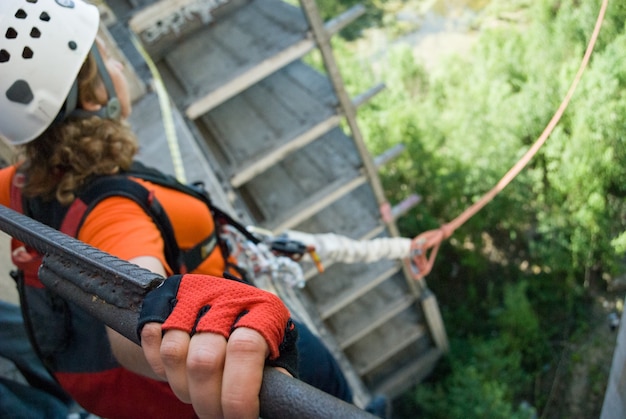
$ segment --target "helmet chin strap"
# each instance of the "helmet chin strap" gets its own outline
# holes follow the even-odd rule
[[[106,104],[96,111],[89,111],[81,108],[77,108],[78,102],[78,83],[76,79],[73,84],[63,107],[55,119],[54,123],[58,123],[63,121],[70,117],[81,118],[86,118],[96,116],[106,119],[119,119],[121,115],[121,104],[116,94],[112,80],[97,47],[95,42],[90,50],[96,61],[98,72],[102,79],[109,99]]]

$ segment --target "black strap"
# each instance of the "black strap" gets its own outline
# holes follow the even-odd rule
[[[220,208],[213,204],[208,193],[201,182],[197,182],[193,184],[184,184],[178,181],[175,177],[163,173],[156,169],[149,167],[138,161],[134,161],[130,169],[124,174],[138,178],[163,186],[178,190],[194,197],[204,202],[210,209],[217,225],[230,225],[234,227],[253,243],[257,244],[261,241],[246,229],[244,226]]]
[[[158,228],[163,238],[165,247],[165,258],[171,269],[176,272],[180,272],[184,264],[175,238],[174,231],[168,216],[159,202],[145,187],[129,179],[125,176],[106,176],[94,179],[86,190],[79,195],[80,199],[88,206],[82,217],[78,226],[79,230],[87,216],[99,202],[109,197],[120,196],[128,198],[140,205],[145,212],[150,215]]]
[[[229,248],[219,235],[219,227],[226,225],[232,226],[253,243],[258,244],[260,240],[252,234],[240,223],[212,203],[209,195],[201,183],[189,185],[179,182],[176,178],[135,161],[129,170],[117,175],[96,177],[77,193],[78,198],[87,206],[81,215],[76,232],[78,231],[93,208],[104,199],[115,196],[121,196],[133,200],[153,219],[164,240],[166,261],[174,272],[193,272],[219,245],[227,266],[234,267],[228,262]],[[213,233],[187,251],[181,250],[178,245],[171,222],[162,206],[148,189],[128,177],[133,177],[187,194],[205,203],[213,216],[215,227]],[[24,199],[24,210],[25,214],[54,228],[59,229],[66,215],[68,208],[61,205],[55,200],[45,202],[38,198]]]

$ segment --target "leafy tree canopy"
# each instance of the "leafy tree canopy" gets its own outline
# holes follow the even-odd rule
[[[421,385],[410,400],[425,417],[528,417],[533,412],[519,403],[526,399],[540,411],[546,402],[541,389],[546,366],[560,350],[559,345],[583,323],[588,288],[600,286],[623,270],[626,235],[626,2],[611,1],[592,59],[569,106],[551,137],[525,170],[485,208],[458,230],[443,247],[428,282],[438,295],[452,343],[451,354],[439,370],[433,383]],[[349,91],[356,95],[383,79],[388,89],[359,111],[360,126],[374,156],[402,142],[407,152],[383,168],[380,174],[392,204],[415,192],[422,196],[422,203],[398,223],[404,236],[410,236],[452,220],[499,181],[541,134],[565,96],[578,69],[602,3],[594,0],[491,0],[477,17],[478,38],[470,54],[450,57],[430,69],[416,59],[412,46],[400,43],[365,56],[359,43],[339,38],[333,41]],[[383,31],[390,20],[381,2],[371,1],[369,7],[380,6],[377,24]],[[331,16],[351,2],[319,2]]]

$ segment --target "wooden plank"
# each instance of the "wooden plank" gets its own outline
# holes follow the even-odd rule
[[[300,0],[301,5],[306,14],[324,63],[326,69],[335,89],[353,139],[361,157],[366,175],[374,191],[379,207],[387,203],[383,188],[376,169],[373,163],[359,127],[356,116],[356,110],[353,105],[344,85],[330,42],[329,35],[324,26],[314,0]],[[398,236],[398,229],[393,220],[384,220],[388,229],[393,236]]]
[[[381,154],[377,156],[375,156],[373,160],[374,164],[377,168],[380,168],[389,162],[396,158],[406,150],[406,146],[403,144],[398,144],[393,147],[387,150]]]
[[[244,22],[248,25],[256,25],[257,29],[251,29],[251,32],[259,34],[265,34],[275,37],[266,39],[266,44],[273,44],[277,43],[284,46],[290,43],[284,39],[280,39],[283,33],[303,34],[308,31],[308,23],[301,7],[293,6],[281,0],[275,0],[271,1],[265,0],[256,0],[250,5],[255,8],[249,15],[249,22]],[[267,30],[267,26],[271,26],[282,29],[280,31],[262,32]],[[240,25],[245,23],[240,21]]]
[[[406,286],[403,282],[402,274],[398,273],[382,281],[378,286],[343,308],[325,321],[329,327],[339,335],[349,334],[348,330],[354,329],[355,319],[372,319],[378,313],[382,313],[391,306],[403,300],[409,293]],[[367,270],[347,269],[338,269],[341,265],[336,265],[332,268],[338,272],[349,272],[347,276],[339,278],[333,271],[333,280],[340,282],[338,286],[316,279],[312,281],[311,285],[307,284],[307,290],[318,295],[329,295],[328,289],[321,290],[312,288],[321,286],[331,289],[345,289],[353,287],[351,282],[358,282],[362,276],[367,276]],[[411,310],[414,317],[405,322],[425,324],[424,317],[417,303]],[[350,347],[349,351],[365,350],[368,346],[362,343],[373,339],[375,335],[370,333],[367,338]],[[369,265],[370,269],[379,269],[378,266],[386,266],[393,265],[397,266],[397,262],[390,262],[384,261]],[[327,299],[333,299],[330,295]]]
[[[298,138],[295,144],[291,144],[295,138],[304,134],[309,129],[331,117],[335,112],[335,108],[326,104],[333,93],[330,85],[323,77],[300,62],[296,62],[243,92],[202,116],[196,123],[206,126],[212,132],[212,136],[226,152],[229,159],[229,166],[224,166],[225,171],[232,176],[242,176],[247,180],[251,179],[249,173],[241,174],[240,170],[260,173],[259,169],[253,168],[248,169],[249,165],[257,159],[261,159],[260,167],[267,168],[268,153],[279,153],[281,147],[293,148],[297,144],[305,145],[307,138]],[[318,87],[315,95],[311,95],[307,86],[312,84]],[[292,77],[294,73],[305,73],[300,77],[310,83],[303,82],[300,78]],[[325,130],[318,130],[319,135],[331,128],[332,124]],[[240,186],[242,181],[236,181],[235,185]]]
[[[291,228],[311,216],[349,192],[366,182],[366,179],[363,175],[349,180],[343,179],[339,179],[318,192],[298,205],[290,208],[282,214],[280,219],[271,220],[270,222],[264,223],[264,227],[267,228],[276,235],[285,230]]]
[[[336,128],[323,137],[308,145],[246,184],[239,192],[246,196],[245,200],[258,208],[259,212],[255,217],[260,225],[266,228],[275,227],[280,223],[284,227],[291,227],[293,222],[300,223],[363,183],[359,170],[360,160],[354,152],[354,146],[340,129]],[[309,206],[302,202],[310,202],[313,195],[318,201]],[[292,220],[285,225],[282,220]],[[304,211],[298,216],[300,210]],[[296,218],[291,218],[292,213]],[[275,187],[281,185],[280,189]]]
[[[396,205],[392,207],[391,213],[394,220],[396,220],[400,217],[405,214],[411,209],[418,205],[421,201],[421,197],[416,194],[411,194],[405,199]]]
[[[226,24],[217,24],[210,28],[205,28],[195,35],[186,40],[183,46],[172,50],[163,60],[169,70],[184,89],[184,97],[173,97],[182,109],[198,95],[203,95],[218,87],[234,72],[240,71],[241,65],[233,54],[226,48],[222,39],[231,36],[232,28]],[[251,53],[254,57],[258,52],[253,50]]]
[[[326,303],[335,299],[337,295],[342,294],[345,290],[357,288],[374,278],[382,276],[389,271],[397,268],[397,263],[390,260],[371,264],[360,263],[354,264],[337,264],[330,267],[323,273],[309,281],[304,289],[306,293],[318,307],[318,313]],[[360,310],[371,311],[375,305],[377,306],[386,307],[388,302],[399,298],[406,293],[399,292],[392,298],[384,299],[380,305],[368,292],[366,302],[374,304],[368,307],[362,304],[351,304],[350,309],[350,313],[356,313],[357,316],[363,314]],[[343,322],[345,318],[339,317],[336,315],[326,321],[335,331],[344,330]],[[350,327],[353,323],[352,318],[347,323]]]
[[[390,397],[397,397],[402,393],[413,383],[419,382],[429,375],[434,368],[437,362],[444,353],[437,348],[433,348],[415,359],[411,362],[396,369],[395,373],[389,376],[374,387],[374,392],[387,395]]]
[[[361,4],[357,4],[344,12],[340,15],[327,22],[325,26],[329,34],[334,34],[340,31],[361,16],[365,14],[366,10],[365,6]]]
[[[338,125],[342,118],[339,114],[332,115],[315,125],[311,124],[328,114],[336,105],[336,99],[326,78],[300,64],[293,64],[266,81],[271,82],[281,91],[281,102],[285,104],[299,103],[302,110],[297,121],[297,128],[303,132],[292,139],[286,134],[284,129],[280,130],[282,137],[276,136],[276,142],[269,151],[264,151],[259,154],[259,150],[254,150],[249,158],[239,163],[233,170],[234,174],[231,178],[231,185],[235,188],[239,187],[281,160],[287,158],[290,154],[308,144]],[[304,105],[308,102],[307,98],[318,98],[322,101],[327,101],[329,108],[316,110]],[[238,101],[234,101],[225,111],[220,113],[220,119],[232,114],[236,114],[241,105]],[[270,103],[264,103],[266,109],[277,109]],[[306,89],[309,95],[301,96],[302,89]],[[229,136],[227,142],[232,144],[232,136]],[[321,78],[325,83],[314,83]],[[326,91],[330,93],[321,95]],[[245,91],[240,96],[246,95]],[[307,121],[303,125],[302,120]],[[285,120],[280,120],[285,124]],[[256,88],[252,87],[250,91]]]
[[[303,63],[299,61],[281,69],[281,74],[288,78],[292,84],[299,86],[300,89],[309,96],[317,98],[321,106],[334,109],[335,113],[339,113],[338,101],[333,88],[327,77],[323,74]]]
[[[354,97],[352,100],[354,107],[357,108],[370,101],[374,96],[383,91],[387,87],[383,84],[379,84],[366,91]]]
[[[354,329],[351,330],[352,334],[345,336],[338,336],[341,348],[345,349],[364,337],[370,333],[375,329],[383,325],[388,322],[394,317],[401,312],[412,306],[415,300],[414,296],[405,296],[400,300],[393,304],[387,309],[380,313],[369,318],[367,322],[361,327],[360,322],[355,323]]]
[[[204,125],[211,133],[212,139],[210,147],[218,146],[223,152],[227,159],[224,163],[223,168],[226,173],[231,173],[240,162],[261,151],[270,148],[274,138],[274,134],[270,129],[263,113],[249,99],[252,93],[247,94],[241,94],[201,118],[198,125]]]
[[[337,178],[348,177],[359,177],[362,163],[358,156],[354,154],[354,145],[340,128],[335,128],[321,138],[302,149],[280,164],[294,176],[299,175],[294,181],[298,183],[302,189],[304,196],[306,196],[319,187],[319,182],[326,183]]]
[[[172,72],[184,84],[186,96],[176,100],[182,107],[189,108],[187,114],[192,120],[218,104],[299,57],[312,48],[310,39],[306,48],[300,43],[307,38],[306,23],[300,9],[279,0],[259,0],[251,3],[212,25],[199,30],[187,38],[182,46],[171,50],[164,59]],[[289,17],[281,26],[273,23],[284,15]],[[261,11],[269,6],[272,10],[271,14]],[[300,14],[300,19],[293,19],[294,11]],[[217,100],[210,98],[212,94],[216,95]],[[255,67],[259,72],[260,76],[256,74]]]
[[[318,124],[289,142],[266,153],[260,156],[250,159],[239,164],[241,169],[235,170],[236,174],[231,179],[231,185],[236,188],[242,185],[288,156],[295,151],[310,143],[336,126],[340,123],[341,119],[340,115],[335,115]]]
[[[231,81],[209,89],[204,89],[205,93],[200,95],[187,106],[186,115],[191,119],[195,119],[221,103],[309,52],[315,45],[311,36],[307,31],[306,21],[299,8],[277,7],[269,1],[258,1],[251,4],[258,7],[257,12],[252,20],[247,24],[242,23],[240,27],[245,28],[252,34],[251,38],[256,42],[263,38],[263,45],[256,45],[252,48],[242,48],[242,43],[238,44],[237,50],[249,52],[267,50],[263,59],[256,59],[256,65],[247,67],[244,72],[235,75]],[[328,26],[330,30],[338,30],[343,26],[335,21],[331,21]],[[239,20],[244,13],[240,12],[235,14]],[[229,39],[233,36],[223,36],[222,39]],[[267,28],[273,28],[273,31],[267,32]],[[253,59],[247,59],[246,63],[253,61]],[[278,26],[282,31],[275,30]],[[266,19],[263,23],[262,19]]]
[[[234,79],[230,83],[225,83],[196,100],[187,107],[185,112],[188,118],[195,119],[226,100],[231,97],[249,87],[255,83],[273,73],[278,69],[284,66],[305,54],[310,50],[310,45],[308,41],[304,40],[293,45],[268,59],[262,61],[256,64],[254,68]]]
[[[129,19],[129,27],[136,33],[151,55],[156,60],[161,59],[165,53],[186,37],[203,27],[222,19],[253,0],[163,0],[159,1],[149,0],[140,2],[143,6]],[[277,17],[271,21],[275,25],[292,24],[293,20],[305,21],[299,8],[292,8],[290,13],[273,15],[275,4],[262,0],[258,0],[259,5],[257,13],[263,13]],[[336,33],[353,21],[364,14],[365,8],[361,5],[357,5],[328,22],[327,28],[332,33]],[[101,3],[105,0],[95,0]]]
[[[332,232],[357,239],[364,239],[374,237],[382,233],[381,227],[380,216],[375,201],[372,200],[373,194],[369,185],[364,185],[334,203],[313,217],[296,226],[297,230],[309,232]]]
[[[320,317],[323,319],[327,319],[349,304],[360,298],[360,297],[369,292],[399,270],[399,266],[392,266],[391,268],[381,273],[360,279],[354,283],[352,287],[343,290],[332,298],[326,301],[319,306]]]
[[[139,38],[146,49],[156,62],[160,60],[166,52],[170,50],[183,39],[197,30],[223,18],[234,11],[250,2],[252,0],[163,0],[146,6],[134,14],[129,21],[130,28]]]
[[[376,329],[344,351],[369,387],[373,388],[406,365],[410,365],[414,359],[419,358],[434,347],[431,337],[423,320],[413,309],[409,308],[396,316],[387,323]],[[409,334],[419,329],[423,330],[423,334],[407,344],[395,353],[389,352],[389,342],[400,342]]]
[[[448,352],[449,345],[443,321],[436,297],[428,288],[424,288],[420,297],[420,303],[432,336],[438,348],[444,352]]]
[[[409,330],[405,330],[400,336],[393,340],[393,345],[389,345],[387,341],[381,342],[381,350],[375,358],[369,360],[365,363],[356,366],[357,371],[360,375],[364,375],[376,368],[404,349],[424,336],[424,328],[418,325],[413,325]]]

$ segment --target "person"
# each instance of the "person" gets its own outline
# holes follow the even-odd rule
[[[232,263],[218,246],[192,273],[177,276],[164,255],[164,239],[154,222],[136,202],[123,196],[110,196],[94,206],[78,230],[77,238],[99,249],[166,277],[163,285],[149,293],[143,303],[139,333],[142,346],[136,345],[73,304],[49,292],[36,278],[37,256],[26,246],[15,242],[12,254],[14,263],[23,270],[21,292],[33,341],[42,360],[67,393],[88,411],[106,418],[215,417],[248,418],[259,417],[259,393],[264,369],[268,364],[343,399],[351,402],[351,391],[332,356],[319,340],[302,325],[295,326],[287,307],[275,296],[238,280],[236,270],[228,272]],[[20,161],[0,171],[0,203],[28,214],[44,214],[49,220],[64,212],[94,180],[129,170],[139,146],[125,119],[131,112],[130,94],[119,63],[113,59],[97,36],[99,17],[97,8],[80,0],[3,0],[0,6],[0,32],[4,38],[0,46],[0,138],[20,148]],[[155,196],[167,213],[181,249],[199,242],[212,234],[215,228],[208,207],[188,196],[139,179],[133,179]],[[300,347],[305,347],[304,358],[296,356]]]

